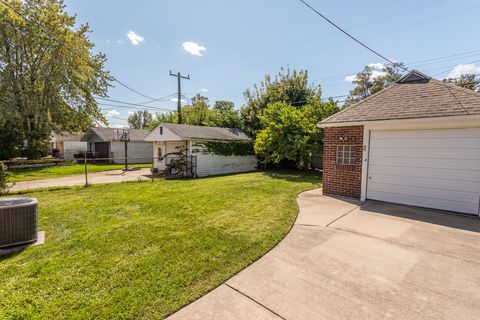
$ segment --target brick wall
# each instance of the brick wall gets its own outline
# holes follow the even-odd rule
[[[324,139],[323,178],[323,194],[337,195],[360,198],[361,192],[361,179],[362,165],[363,143],[363,126],[348,126],[344,127],[330,127],[324,129]],[[355,161],[353,165],[340,165],[336,163],[336,154],[338,145],[350,145],[355,147]]]

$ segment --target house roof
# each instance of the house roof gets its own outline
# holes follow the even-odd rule
[[[413,70],[403,76],[400,80],[379,92],[357,103],[350,106],[322,121],[321,124],[328,124],[370,121],[441,117],[457,116],[480,115],[480,93],[475,91],[433,79],[415,70]]]
[[[84,135],[84,132],[71,132],[63,131],[61,132],[53,132],[52,135],[53,139],[54,139],[57,141],[81,141],[81,139]]]
[[[179,124],[167,123],[160,124],[173,132],[180,137],[186,139],[200,139],[211,140],[250,141],[253,139],[240,129],[236,128],[226,128],[218,127],[200,126]]]
[[[91,136],[95,135],[101,140],[106,142],[113,140],[114,132],[119,129],[113,128],[91,127],[85,134],[81,139],[81,141],[88,141]],[[149,131],[145,130],[133,129],[128,129],[130,141],[144,141],[145,137],[148,135]]]

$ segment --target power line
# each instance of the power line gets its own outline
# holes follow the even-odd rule
[[[298,0],[301,2],[310,9],[329,23],[336,28],[356,42],[379,57],[393,65],[395,65],[395,63],[378,52],[368,46],[359,40],[343,29],[324,15],[318,11],[306,2],[303,0]],[[403,70],[408,71],[408,69],[404,67],[400,66]]]
[[[161,109],[169,111],[172,111],[172,109],[163,108],[159,107],[148,106],[140,104],[127,102],[123,101],[110,99],[106,98],[99,97],[95,97],[95,99],[99,99],[99,100],[111,102],[128,105],[129,106],[134,106],[144,108],[152,108]],[[118,106],[119,108],[123,106]]]

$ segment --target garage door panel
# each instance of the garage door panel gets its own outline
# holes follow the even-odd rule
[[[433,178],[434,180],[439,179],[449,181],[453,180],[457,180],[473,182],[480,182],[480,171],[466,170],[442,170],[441,176],[438,174],[438,170],[435,168],[423,168],[420,170],[411,170],[411,168],[402,170],[400,174],[398,174],[398,168],[393,166],[381,165],[377,165],[373,167],[370,167],[369,171],[370,175],[374,177],[377,175],[388,175],[408,177]],[[404,166],[397,166],[400,168],[404,168]]]
[[[406,170],[410,168],[420,168],[418,169],[429,168],[443,169],[462,170],[472,172],[476,172],[480,171],[480,165],[479,161],[473,160],[445,159],[434,158],[428,159],[402,158],[398,157],[380,158],[376,158],[374,154],[370,156],[371,161],[370,165],[389,166],[404,167]],[[441,171],[438,171],[438,174],[441,174]]]
[[[480,156],[480,148],[476,149],[462,147],[464,148],[450,149],[452,148],[445,149],[445,146],[443,149],[437,148],[413,148],[409,147],[399,148],[379,148],[375,147],[371,149],[371,153],[375,154],[376,158],[413,158],[418,159],[418,158],[427,160],[439,158],[444,159],[473,160],[477,163]]]
[[[383,191],[393,193],[397,193],[405,195],[419,196],[427,198],[438,199],[453,199],[456,201],[473,203],[474,204],[478,204],[478,194],[477,190],[462,190],[460,191],[453,188],[450,189],[426,187],[428,186],[405,185],[394,183],[386,183],[376,182],[370,184],[370,190]]]
[[[371,199],[456,211],[465,213],[478,214],[480,197],[480,129],[451,129],[447,130],[374,131],[370,132],[370,139],[367,190],[367,198]]]
[[[463,213],[475,213],[475,210],[477,210],[477,204],[473,203],[468,203],[454,200],[436,199],[424,198],[426,197],[415,195],[404,195],[396,193],[390,193],[386,191],[378,190],[371,190],[371,199],[375,199],[394,203],[410,205],[430,208],[442,210],[445,210]]]
[[[443,140],[450,139],[479,138],[480,138],[480,131],[476,128],[471,129],[448,129],[426,130],[415,130],[381,131],[372,131],[371,136],[379,140],[391,140],[412,139],[423,140],[428,139],[432,139],[436,140],[439,139]]]
[[[459,191],[467,192],[475,194],[480,190],[480,181],[447,178],[443,177],[436,178],[426,177],[412,176],[388,174],[375,174],[373,179],[369,179],[369,184],[381,183],[388,184],[393,182],[397,185],[416,187],[421,186],[425,188]]]

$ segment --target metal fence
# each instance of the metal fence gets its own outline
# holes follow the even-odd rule
[[[81,158],[77,157],[76,161],[70,162],[54,161],[45,161],[45,163],[38,161],[34,164],[25,164],[17,165],[13,162],[8,163],[7,169],[10,173],[7,182],[7,188],[6,193],[14,193],[46,188],[57,188],[73,186],[88,186],[94,184],[152,180],[164,174],[163,170],[158,170],[159,164],[164,160],[159,158],[132,157],[124,158],[120,157],[110,158],[100,158],[91,156]]]
[[[177,178],[194,177],[196,176],[197,162],[197,156],[185,155],[175,155],[171,154],[173,155],[168,155],[164,157],[165,164],[165,168],[164,173],[167,178]]]

